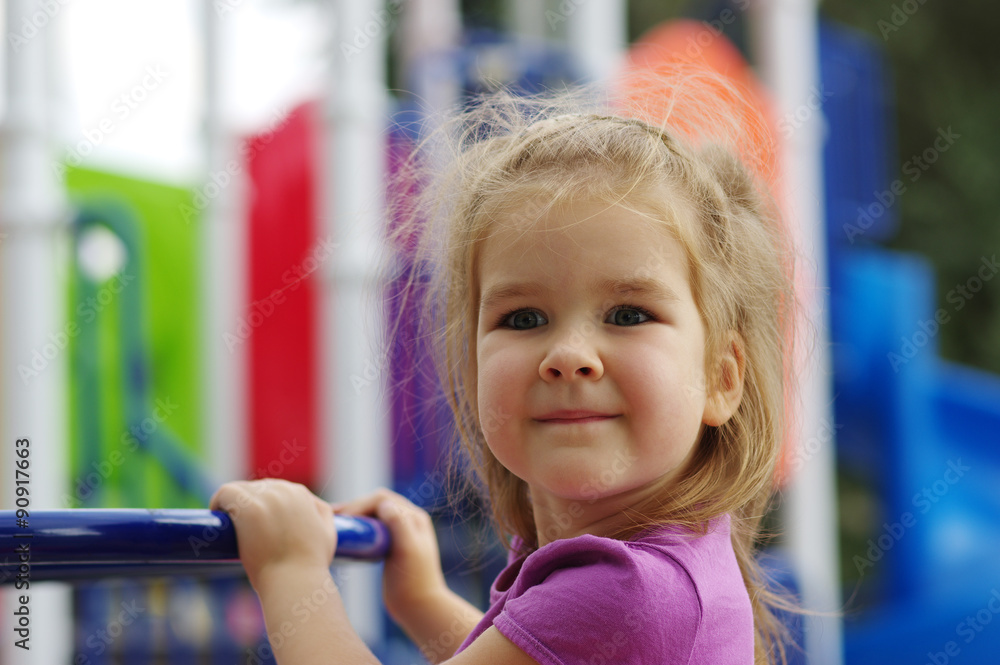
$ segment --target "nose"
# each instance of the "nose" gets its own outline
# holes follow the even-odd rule
[[[595,348],[585,340],[581,340],[578,336],[569,340],[563,340],[553,345],[547,352],[540,365],[539,370],[541,378],[546,381],[586,379],[591,380],[599,380],[603,375],[603,364]]]

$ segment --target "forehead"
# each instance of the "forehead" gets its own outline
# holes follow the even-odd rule
[[[688,258],[678,235],[680,223],[639,206],[627,206],[591,199],[583,199],[545,208],[539,203],[530,201],[504,215],[498,215],[479,247],[476,274],[481,287],[488,288],[496,283],[516,279],[532,280],[557,285],[564,281],[567,288],[584,273],[598,280],[617,282],[640,281],[658,278],[688,281]]]

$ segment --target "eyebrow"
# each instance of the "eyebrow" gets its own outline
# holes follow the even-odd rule
[[[662,281],[651,278],[641,277],[624,279],[608,279],[599,281],[597,287],[604,292],[620,296],[629,296],[633,295],[650,297],[666,301],[677,302],[680,298],[675,291]]]
[[[641,296],[650,297],[665,301],[676,302],[681,300],[674,290],[661,281],[650,278],[637,277],[625,279],[605,279],[597,282],[596,287],[601,292],[617,296]],[[515,283],[502,283],[491,287],[482,296],[480,302],[480,311],[493,308],[497,303],[508,299],[529,296],[537,296],[544,290],[538,283],[519,282]]]
[[[540,285],[533,283],[501,283],[490,288],[483,294],[480,300],[480,310],[487,310],[493,307],[499,302],[509,299],[527,296],[536,296],[540,294],[542,290]]]

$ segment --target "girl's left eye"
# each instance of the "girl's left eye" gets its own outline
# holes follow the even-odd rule
[[[620,306],[609,313],[606,322],[619,326],[634,326],[652,320],[653,316],[647,311],[641,308],[632,306]]]
[[[548,322],[542,314],[534,310],[522,309],[507,313],[501,320],[500,326],[516,330],[526,330],[535,328],[539,326],[544,325]]]

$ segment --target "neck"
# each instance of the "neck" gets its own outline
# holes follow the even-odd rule
[[[635,520],[629,513],[629,509],[646,503],[649,499],[663,491],[663,484],[657,483],[651,486],[641,487],[623,493],[597,499],[587,498],[581,499],[560,497],[532,490],[532,506],[539,547],[554,541],[587,534],[605,537],[612,537],[624,529],[635,525]]]

